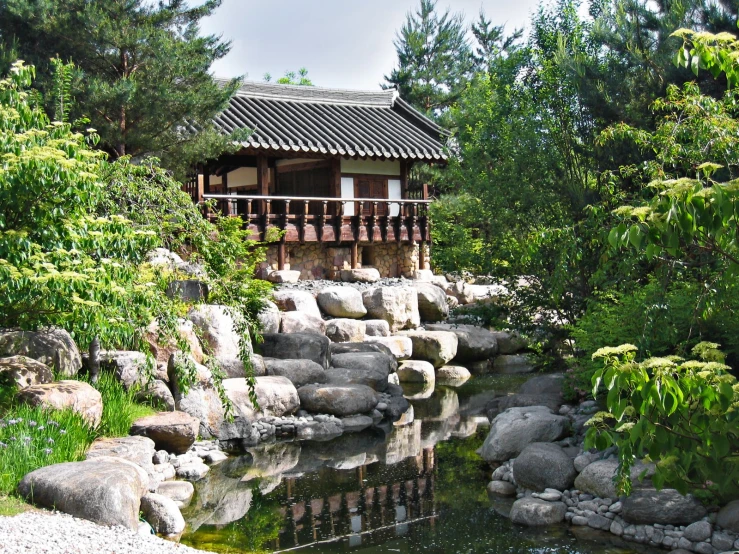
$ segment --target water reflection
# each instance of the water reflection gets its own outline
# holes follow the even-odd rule
[[[506,387],[492,379],[486,388],[472,381],[457,390],[440,386],[431,392],[407,389],[415,416],[412,421],[342,436],[327,442],[285,442],[257,446],[214,467],[204,479],[196,484],[196,496],[184,513],[189,527],[183,542],[195,547],[224,552],[279,552],[296,550],[323,553],[351,550],[364,553],[379,552],[430,552],[439,554],[496,552],[631,553],[633,546],[616,544],[605,534],[577,539],[565,526],[536,531],[514,526],[504,516],[510,508],[511,500],[490,500],[484,490],[490,471],[475,453],[485,437],[487,420],[480,414],[497,388],[506,392]]]

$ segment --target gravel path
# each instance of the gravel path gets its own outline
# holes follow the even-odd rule
[[[33,511],[10,517],[0,517],[0,551],[4,554],[183,554],[201,554],[205,551],[198,550],[153,536],[142,536],[122,527],[114,527],[100,526],[91,522],[60,513],[42,512]]]

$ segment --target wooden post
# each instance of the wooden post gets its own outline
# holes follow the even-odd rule
[[[330,175],[330,179],[329,186],[330,196],[337,198],[341,198],[341,162],[340,158],[331,158]]]
[[[257,155],[257,186],[260,196],[269,196],[269,176],[268,161],[265,155]],[[261,204],[260,213],[265,214],[265,206],[264,201]]]
[[[286,243],[282,240],[278,245],[278,270],[282,271],[285,267],[286,251]]]
[[[357,269],[358,263],[358,240],[357,242],[356,240],[352,242],[351,249],[351,269]]]

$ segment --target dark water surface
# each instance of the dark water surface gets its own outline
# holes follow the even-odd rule
[[[437,387],[433,392],[407,389],[416,416],[412,424],[345,435],[328,442],[284,442],[261,445],[211,468],[207,477],[195,484],[196,495],[190,506],[182,511],[189,525],[182,543],[207,550],[238,553],[296,551],[315,554],[340,552],[457,554],[498,553],[619,554],[660,552],[625,543],[610,534],[562,525],[535,529],[514,525],[505,517],[513,500],[490,499],[485,490],[491,471],[476,453],[488,431],[487,421],[479,414],[492,396],[514,392],[523,381],[519,376],[477,376],[458,389]]]

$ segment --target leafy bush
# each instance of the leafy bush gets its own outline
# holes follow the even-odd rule
[[[645,458],[656,463],[656,473],[651,479],[657,488],[672,487],[683,493],[692,492],[702,496],[726,500],[739,495],[739,387],[716,343],[702,342],[691,350],[701,361],[687,360],[680,357],[650,358],[642,362],[636,362],[637,347],[629,344],[601,349],[592,355],[594,359],[602,360],[603,366],[593,375],[593,389],[597,390],[602,382],[608,392],[607,401],[608,412],[600,412],[594,416],[586,436],[586,447],[603,449],[617,445],[619,456],[618,487],[623,494],[630,494],[630,471],[635,461]]]
[[[0,422],[0,494],[12,493],[23,476],[32,471],[41,467],[53,464],[80,460],[84,458],[85,452],[97,433],[87,425],[80,415],[68,410],[62,411],[50,411],[40,407],[31,407],[25,404],[19,404],[6,411]]]

